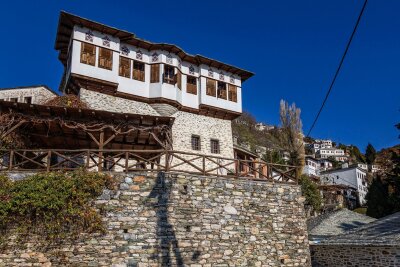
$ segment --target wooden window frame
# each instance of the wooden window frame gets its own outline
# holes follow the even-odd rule
[[[160,64],[151,64],[150,67],[151,71],[150,72],[150,83],[159,83],[160,81]]]
[[[173,85],[177,84],[176,83],[175,68],[176,67],[166,64],[164,64],[163,79],[163,83],[167,83]],[[170,73],[169,72],[167,77],[166,73],[167,75],[167,69],[172,70],[173,70],[172,76]]]
[[[191,135],[191,146],[192,150],[199,151],[201,150],[201,139],[199,135]]]
[[[83,42],[81,42],[81,48],[80,59],[80,63],[86,64],[88,65],[95,66],[96,58],[96,47],[95,45]],[[91,49],[89,49],[90,47]],[[91,52],[89,51],[91,50]]]
[[[213,154],[220,154],[220,143],[218,139],[211,139],[210,142],[210,152]]]
[[[25,97],[24,97],[23,101],[25,102],[23,103],[32,104],[32,101],[33,97],[31,96],[27,96]]]
[[[113,64],[113,50],[102,47],[99,47],[99,48],[98,67],[104,69],[108,70],[112,70]],[[110,52],[111,57],[109,58],[105,57],[107,56],[102,56],[102,51]],[[102,64],[102,60],[104,60],[104,64]]]
[[[194,76],[187,75],[186,78],[186,91],[187,93],[197,95],[197,78]],[[190,78],[191,79],[194,80],[194,83],[189,83]]]
[[[131,65],[132,61],[131,59],[126,57],[120,56],[119,59],[119,76],[131,79]],[[128,65],[127,69],[122,68],[125,67],[121,64],[123,59],[128,61]]]
[[[228,100],[233,102],[237,102],[237,86],[230,84],[228,84]]]
[[[217,98],[221,99],[225,99],[226,101],[227,97],[227,84],[226,82],[218,81],[217,82]],[[224,85],[224,88],[220,88],[221,83],[222,84]]]
[[[216,95],[216,80],[208,78],[206,78],[206,93],[207,95],[215,97]],[[213,88],[209,87],[209,85],[210,85],[213,84]]]
[[[144,82],[145,80],[145,63],[139,61],[133,60],[132,73],[132,79]]]

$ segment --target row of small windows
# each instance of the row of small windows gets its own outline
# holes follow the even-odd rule
[[[0,101],[5,101],[16,102],[14,103],[18,102],[19,98],[7,98],[9,99],[5,98],[7,99],[0,99]],[[23,103],[31,104],[32,102],[32,97],[24,97],[23,99]]]
[[[201,150],[201,147],[200,136],[196,135],[192,135],[191,138],[191,144],[192,150]],[[211,139],[210,142],[210,152],[214,154],[220,154],[220,147],[219,140],[213,139]]]
[[[206,87],[206,94],[212,96],[230,101],[237,102],[237,87],[234,85],[212,79],[207,78]],[[145,81],[145,63],[120,56],[119,61],[119,75],[126,78],[131,78],[140,81]],[[182,89],[182,74],[180,70],[170,65],[164,64],[164,70],[162,80],[162,82],[174,85],[176,84],[179,89]],[[96,46],[94,45],[82,42],[81,51],[81,58],[80,62],[89,65],[95,66],[96,56]],[[99,51],[98,66],[105,69],[112,70],[113,58],[113,54],[112,50],[101,47],[99,47]],[[186,75],[186,92],[192,94],[197,94],[197,79],[193,76]],[[150,72],[150,83],[160,83],[160,64],[152,64]]]

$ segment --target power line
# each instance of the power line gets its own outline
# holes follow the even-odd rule
[[[363,14],[367,4],[368,0],[365,0],[365,1],[361,10],[354,28],[352,33],[349,39],[345,50],[343,54],[335,74],[328,90],[320,108],[315,118],[313,123],[308,132],[306,136],[309,137],[318,120],[323,109],[328,99],[334,85],[342,66],[354,36],[357,30],[358,26]]]

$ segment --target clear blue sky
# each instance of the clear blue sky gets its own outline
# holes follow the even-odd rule
[[[315,0],[245,1],[126,1],[60,1],[23,1],[3,1],[0,12],[1,36],[0,87],[46,84],[57,91],[63,68],[54,49],[55,34],[60,9],[112,26],[133,32],[139,37],[156,42],[174,43],[190,53],[203,55],[253,71],[257,74],[243,85],[244,109],[254,114],[258,120],[273,124],[279,124],[278,113],[280,98],[296,104],[301,110],[305,133],[310,126],[328,87],[364,0],[342,0],[320,1]],[[393,126],[400,121],[400,15],[400,0],[370,0],[333,92],[311,136],[322,138],[331,138],[339,142],[358,145],[363,151],[369,141],[378,149],[399,143],[398,132]]]

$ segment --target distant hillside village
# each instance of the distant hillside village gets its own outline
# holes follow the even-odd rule
[[[357,147],[352,145],[348,146],[336,143],[332,140],[328,139],[316,139],[308,137],[303,137],[303,144],[305,153],[304,158],[304,167],[301,174],[310,178],[314,183],[318,185],[323,202],[323,210],[333,210],[339,207],[345,207],[352,210],[366,205],[366,196],[368,192],[368,186],[374,176],[380,169],[379,165],[373,164],[367,164],[364,156]],[[290,152],[280,145],[279,137],[281,129],[277,126],[256,122],[255,118],[250,114],[245,113],[233,122],[234,145],[238,151],[240,147],[244,153],[247,151],[247,158],[250,159],[260,158],[277,163],[284,164],[290,164]]]

